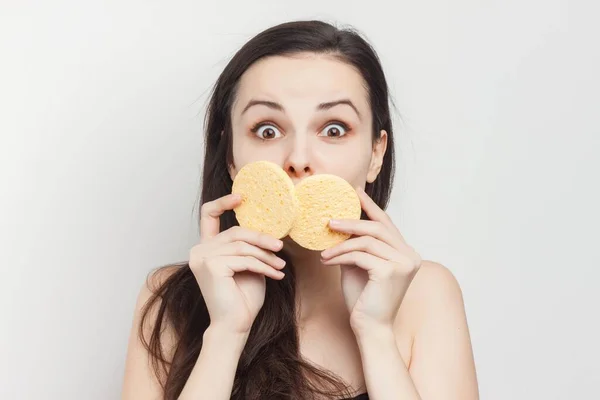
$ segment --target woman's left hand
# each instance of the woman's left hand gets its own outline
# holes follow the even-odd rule
[[[378,328],[391,329],[399,307],[410,284],[421,265],[421,257],[407,244],[399,231],[388,216],[362,189],[358,187],[357,191],[363,209],[370,220],[330,220],[330,229],[354,235],[349,239],[321,253],[323,265],[340,265],[342,290],[350,315],[350,322],[355,333]]]

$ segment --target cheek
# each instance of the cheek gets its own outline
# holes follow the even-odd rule
[[[232,149],[233,162],[236,170],[238,170],[248,163],[265,160],[266,161],[270,161],[279,165],[282,165],[281,154],[284,152],[279,148],[280,144],[274,142],[272,143],[264,143],[249,137],[234,137]]]
[[[362,143],[357,142],[338,147],[333,149],[329,147],[320,152],[319,157],[320,170],[340,176],[346,180],[355,187],[364,185],[366,181],[371,159],[371,151],[369,146],[366,146]]]
[[[351,173],[346,179],[353,187],[358,187],[356,186],[364,187],[367,179],[368,171],[368,164],[363,163],[357,164],[352,168]]]

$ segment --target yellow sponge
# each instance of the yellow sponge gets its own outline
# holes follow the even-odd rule
[[[287,236],[295,220],[298,208],[298,202],[294,194],[294,184],[282,168],[276,164],[265,161],[259,161],[245,165],[239,170],[233,182],[232,193],[242,195],[242,203],[234,209],[235,214],[240,226],[273,236],[279,239]]]
[[[331,247],[348,239],[351,235],[331,230],[328,225],[331,219],[360,219],[361,211],[360,201],[355,190],[347,181],[340,177],[328,174],[319,174],[308,177],[297,184],[295,190],[300,206],[299,213],[289,234],[290,238],[303,247],[313,250],[323,250]]]
[[[284,170],[276,164],[264,160],[244,165],[234,179],[232,192],[242,195],[242,202],[234,210],[240,226],[260,232],[269,234],[280,239],[287,236],[303,247],[313,250],[325,250],[349,238],[350,235],[331,230],[328,225],[330,219],[360,219],[361,211],[360,201],[354,188],[343,178],[329,174],[317,174],[304,179],[295,188],[292,181]]]

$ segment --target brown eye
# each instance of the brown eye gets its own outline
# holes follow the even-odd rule
[[[264,124],[266,125],[259,126],[251,130],[256,134],[256,136],[259,138],[264,140],[268,140],[280,137],[282,135],[277,128],[272,125],[268,124]]]
[[[331,126],[327,132],[327,136],[329,136],[336,137],[341,136],[341,130],[334,126],[332,128]]]
[[[262,137],[265,139],[270,139],[275,137],[276,135],[275,131],[271,128],[268,128],[262,131]]]
[[[343,124],[339,123],[333,123],[326,126],[319,136],[331,137],[335,138],[344,136],[348,131],[348,127]]]

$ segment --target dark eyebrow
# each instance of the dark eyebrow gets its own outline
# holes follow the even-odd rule
[[[342,99],[336,101],[328,102],[319,104],[317,108],[319,110],[327,110],[338,105],[347,105],[349,106],[355,111],[360,119],[361,115],[357,108],[350,99]]]
[[[356,113],[359,117],[361,117],[360,113],[356,107],[351,100],[347,99],[342,99],[330,102],[322,103],[317,106],[317,110],[328,110],[338,105],[347,105],[351,107]],[[252,99],[248,103],[243,110],[241,114],[244,114],[250,107],[258,105],[262,105],[281,112],[285,112],[284,107],[280,104],[275,102],[262,100],[257,100]]]
[[[263,105],[278,111],[284,112],[284,109],[282,105],[278,103],[270,101],[258,100],[250,100],[243,110],[241,114],[244,114],[250,107],[258,105]]]

